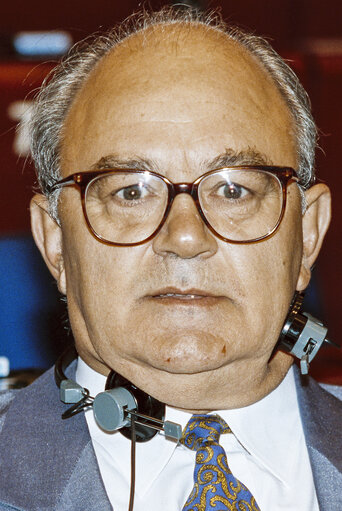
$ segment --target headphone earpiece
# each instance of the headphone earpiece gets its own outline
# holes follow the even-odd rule
[[[146,393],[115,371],[111,371],[107,379],[105,389],[93,398],[89,394],[88,390],[66,376],[65,372],[67,368],[78,355],[74,346],[71,346],[60,356],[55,365],[55,381],[60,390],[60,401],[73,405],[63,413],[62,418],[67,419],[87,408],[93,407],[95,420],[104,431],[111,432],[118,430],[126,437],[130,439],[132,434],[131,421],[134,420],[136,441],[145,442],[153,438],[158,431],[164,431],[166,437],[178,440],[182,432],[181,425],[168,421],[164,421],[165,411],[165,404]]]
[[[111,389],[124,389],[134,398],[136,405],[136,410],[139,414],[155,418],[161,421],[164,421],[165,409],[165,404],[157,400],[137,387],[131,382],[119,374],[112,370],[108,376],[105,389],[106,393],[111,392]],[[151,429],[141,418],[141,422],[136,422],[136,439],[140,442],[144,442],[149,440],[154,437],[158,430]],[[128,438],[131,438],[131,429],[129,425],[121,428],[120,430],[123,435]]]
[[[310,314],[305,312],[301,312],[304,296],[300,293],[296,293],[290,306],[289,312],[281,332],[276,348],[289,353],[300,360],[300,368],[303,375],[308,374],[309,369],[309,365],[317,354],[324,342],[338,348],[339,346],[326,338],[327,332],[327,328],[318,320]]]

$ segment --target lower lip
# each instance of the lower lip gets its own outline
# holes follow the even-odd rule
[[[190,295],[158,295],[156,296],[149,296],[148,298],[152,300],[156,303],[163,305],[169,305],[198,306],[207,307],[211,306],[216,305],[222,301],[224,297],[214,296]]]

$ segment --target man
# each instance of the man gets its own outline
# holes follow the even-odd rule
[[[219,414],[233,434],[221,435],[220,443],[225,449],[230,469],[248,492],[248,504],[201,502],[195,509],[334,510],[341,509],[341,435],[337,428],[342,409],[339,400],[310,381],[303,386],[289,354],[275,349],[295,291],[305,290],[330,220],[330,194],[325,184],[312,184],[315,130],[305,94],[292,72],[263,40],[229,29],[221,21],[199,18],[196,14],[167,11],[141,17],[130,31],[117,32],[73,53],[41,94],[33,123],[33,152],[43,193],[34,196],[31,207],[33,236],[68,305],[69,316],[79,358],[77,368],[71,366],[69,375],[94,396],[103,390],[111,368],[166,405],[166,418],[185,426],[193,414]],[[6,462],[1,466],[0,509],[52,510],[128,509],[130,482],[130,441],[119,433],[107,434],[95,423],[92,409],[63,421],[60,417],[67,407],[60,402],[51,371],[19,394],[4,395],[1,443]],[[192,478],[196,453],[159,435],[137,447],[135,510],[182,509],[194,484]]]

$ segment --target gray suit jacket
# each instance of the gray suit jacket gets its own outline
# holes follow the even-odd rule
[[[52,369],[24,390],[5,392],[0,398],[0,474],[0,510],[41,511],[108,511],[112,509],[105,491],[88,431],[84,415],[80,414],[68,420],[61,420],[61,414],[68,407],[60,402],[58,390],[54,382]],[[340,400],[323,389],[309,377],[304,385],[297,371],[297,391],[305,434],[321,511],[342,511],[342,404]]]

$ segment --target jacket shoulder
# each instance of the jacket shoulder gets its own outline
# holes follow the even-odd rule
[[[111,507],[101,477],[86,421],[83,413],[78,414],[67,420],[62,420],[62,415],[69,406],[60,401],[59,390],[55,382],[53,368],[43,374],[30,385],[17,391],[2,393],[0,400],[2,427],[0,434],[0,511],[35,511],[39,510],[70,511],[90,511],[97,509],[108,511]],[[74,379],[74,366],[70,375]]]
[[[8,390],[4,391],[0,391],[0,432],[1,432],[6,416],[11,404],[12,403],[15,396],[19,391],[17,390]]]
[[[342,386],[337,385],[321,384],[320,385],[321,387],[329,393],[331,394],[341,401],[342,401]]]

